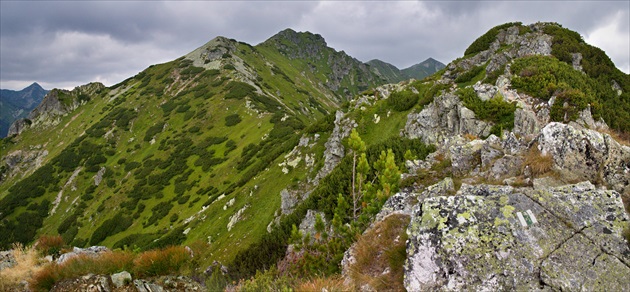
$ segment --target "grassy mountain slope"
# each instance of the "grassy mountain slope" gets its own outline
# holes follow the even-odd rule
[[[524,34],[540,28],[511,24],[493,29],[470,46],[465,57],[454,61],[437,74],[419,81],[382,85],[384,80],[368,66],[327,46],[321,36],[286,30],[255,46],[219,37],[177,60],[152,66],[119,84],[86,93],[79,88],[54,98],[66,97],[66,104],[78,104],[69,114],[56,116],[54,122],[44,120],[36,121],[18,136],[1,140],[0,227],[0,248],[6,248],[14,241],[29,243],[39,234],[60,234],[75,247],[99,244],[117,248],[144,249],[199,242],[210,243],[202,262],[205,267],[215,260],[229,264],[233,275],[247,277],[276,264],[285,255],[293,224],[298,225],[310,208],[323,212],[327,220],[332,220],[338,206],[338,195],[349,195],[352,159],[348,154],[316,187],[317,173],[325,166],[324,153],[335,126],[335,111],[342,108],[349,125],[355,126],[366,145],[367,159],[372,163],[378,160],[382,150],[392,149],[392,163],[402,171],[404,159],[424,157],[435,148],[399,136],[410,114],[419,112],[443,92],[455,93],[478,118],[492,122],[499,133],[513,126],[515,105],[498,98],[482,101],[471,86],[477,82],[496,84],[501,75],[510,79],[515,89],[542,101],[554,98],[566,101],[569,106],[551,109],[551,118],[572,119],[574,112],[590,104],[596,114],[609,111],[617,118],[626,114],[628,77],[605,61],[596,67],[602,57],[597,50],[576,40],[569,31],[550,24],[542,28],[556,40],[566,35],[577,44],[566,48],[555,42],[550,56],[526,56],[491,66],[492,59],[475,57],[492,48],[491,58],[517,47],[497,40],[508,29],[523,30]],[[338,272],[340,258],[354,238],[334,240],[301,262],[304,274],[314,270],[329,275]],[[281,191],[285,189],[310,196],[296,206],[293,213],[280,217]],[[573,69],[562,58],[562,50],[582,52],[585,74]],[[359,222],[359,229],[365,229],[386,198],[380,195]],[[382,180],[373,168],[366,177],[383,193]],[[608,119],[613,127],[628,131],[623,121]],[[613,79],[624,90],[619,94],[612,89]],[[349,223],[349,211],[345,210],[341,223]],[[623,103],[618,109],[610,107],[612,102]]]
[[[376,59],[367,62],[368,65],[391,83],[395,83],[410,79],[422,80],[426,77],[431,75],[445,67],[445,65],[438,61],[432,58],[428,58],[427,60],[404,69],[399,69],[393,65]]]
[[[29,242],[38,234],[62,234],[65,240],[77,246],[100,244],[109,246],[146,248],[197,241],[212,242],[210,254],[217,260],[231,259],[236,252],[264,234],[280,205],[280,190],[314,175],[322,165],[321,158],[328,133],[322,133],[300,152],[301,157],[314,157],[311,162],[300,161],[278,166],[287,159],[283,156],[297,146],[305,126],[329,115],[353,94],[382,82],[361,63],[326,46],[322,38],[311,34],[286,31],[255,47],[220,37],[177,60],[153,66],[117,85],[94,92],[88,96],[77,90],[48,97],[62,104],[79,104],[67,115],[55,116],[55,122],[36,122],[19,136],[1,140],[2,155],[22,160],[29,155],[37,155],[39,168],[29,175],[37,166],[22,170],[3,165],[3,179],[0,187],[2,232],[7,235],[1,242],[5,249],[12,241]],[[288,51],[303,53],[288,56],[285,46],[294,46]]]
[[[428,58],[428,59],[420,63],[407,68],[401,70],[402,74],[408,78],[406,79],[413,78],[419,80],[431,75],[445,67],[445,65],[438,61],[432,58]]]

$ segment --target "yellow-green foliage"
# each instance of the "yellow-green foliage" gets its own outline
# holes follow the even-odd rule
[[[460,98],[466,107],[473,111],[478,119],[489,121],[495,124],[491,130],[491,133],[499,136],[503,129],[508,130],[512,129],[514,125],[514,113],[516,109],[516,104],[504,101],[502,96],[498,95],[486,101],[482,101],[471,87],[467,87],[462,89],[458,89],[456,93]]]
[[[489,49],[491,43],[495,41],[497,35],[500,31],[502,29],[508,28],[515,25],[521,27],[523,23],[519,22],[514,22],[512,23],[506,23],[492,28],[487,32],[483,35],[474,41],[465,51],[464,55],[468,56],[469,55],[475,54],[482,51]]]

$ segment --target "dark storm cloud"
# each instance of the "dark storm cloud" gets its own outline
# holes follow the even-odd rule
[[[629,3],[625,1],[534,2],[460,1],[403,2],[377,1],[274,2],[266,1],[166,1],[93,1],[0,1],[0,87],[18,89],[36,80],[46,87],[71,87],[93,81],[99,81],[111,85],[133,75],[152,64],[169,61],[183,55],[219,35],[256,45],[284,28],[321,33],[329,45],[363,61],[377,58],[403,68],[432,57],[446,63],[460,56],[472,41],[492,27],[505,22],[520,21],[527,24],[539,21],[554,21],[583,35],[586,40],[605,50],[619,67],[626,72],[630,71],[629,43]]]

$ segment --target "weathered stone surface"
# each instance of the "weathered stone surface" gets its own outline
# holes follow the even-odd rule
[[[621,235],[622,230],[629,222],[618,193],[614,191],[597,190],[590,182],[561,187],[540,189],[502,187],[481,185],[476,186],[462,185],[456,196],[426,198],[414,209],[408,230],[409,240],[407,247],[408,258],[405,267],[405,286],[408,291],[443,290],[535,290],[541,289],[568,290],[584,289],[589,290],[622,290],[630,286],[630,278],[621,276],[630,274],[630,266],[626,262],[630,252]]]
[[[30,120],[26,119],[18,119],[9,126],[7,137],[10,137],[14,135],[18,135],[25,130],[29,128],[32,123]]]
[[[61,264],[70,259],[80,255],[84,255],[95,256],[101,253],[107,252],[111,251],[106,247],[104,246],[91,246],[93,247],[83,248],[74,247],[72,252],[70,252],[63,254],[56,260],[57,264]]]
[[[325,226],[326,226],[326,220],[325,215],[323,212],[319,212],[312,210],[308,210],[306,215],[304,219],[302,221],[299,226],[299,230],[301,231],[303,235],[307,235],[307,234],[311,237],[309,238],[314,238],[317,232],[315,229],[316,219],[316,218],[318,214],[321,218]]]
[[[17,263],[13,254],[13,250],[8,250],[10,251],[0,251],[0,271],[4,270],[2,269],[10,268],[16,265]]]
[[[464,107],[458,97],[450,92],[436,97],[434,101],[428,105],[419,113],[409,113],[407,121],[403,133],[407,137],[413,139],[418,138],[427,144],[441,144],[451,136],[469,134],[474,136],[483,137],[488,136],[491,128],[491,124],[487,122],[476,119],[474,113],[468,109]]]
[[[541,153],[553,156],[555,170],[568,180],[588,180],[596,182],[602,181],[614,189],[623,193],[630,183],[630,147],[622,146],[608,135],[586,129],[579,129],[562,123],[551,123],[543,128],[537,139]]]
[[[474,140],[470,142],[463,145],[454,145],[450,147],[449,152],[452,164],[453,172],[456,175],[462,175],[468,173],[481,164],[481,150],[484,144],[482,140]]]
[[[316,185],[320,179],[328,175],[341,160],[345,156],[344,147],[341,141],[349,135],[352,128],[356,127],[356,122],[350,119],[344,119],[344,115],[342,111],[337,111],[336,113],[333,131],[325,144],[324,159],[324,165],[320,170],[316,176],[314,184]]]
[[[121,271],[123,272],[112,274],[111,276],[111,280],[114,286],[118,288],[125,286],[126,284],[131,283],[132,279],[131,275],[130,273],[126,271]]]

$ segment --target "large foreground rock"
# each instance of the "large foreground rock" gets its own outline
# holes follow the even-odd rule
[[[476,186],[463,185],[457,195],[433,197],[423,200],[414,210],[407,232],[409,236],[404,284],[407,291],[442,290],[575,290],[618,291],[627,290],[630,284],[630,249],[621,235],[629,220],[618,192],[607,190],[597,190],[589,181],[579,184],[553,188],[538,185],[537,189],[480,185]]]

